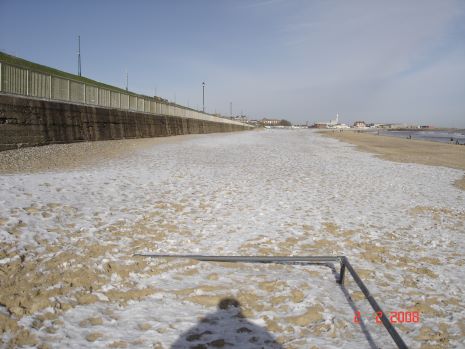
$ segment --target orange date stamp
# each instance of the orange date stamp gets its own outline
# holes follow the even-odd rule
[[[388,320],[391,324],[412,323],[416,323],[420,322],[420,312],[416,311],[392,311],[385,315]],[[383,312],[377,312],[364,317],[367,318],[374,318],[375,323],[380,324],[382,323]],[[353,321],[355,323],[360,323],[362,319],[362,315],[360,311],[355,311]]]

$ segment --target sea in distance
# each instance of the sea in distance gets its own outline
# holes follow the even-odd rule
[[[439,142],[446,143],[454,143],[465,144],[465,130],[445,130],[425,131],[409,130],[395,131],[379,130],[380,135],[390,136],[394,137],[407,138]],[[377,133],[378,131],[373,131]]]

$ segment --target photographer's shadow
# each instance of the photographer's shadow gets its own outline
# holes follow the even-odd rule
[[[247,348],[274,349],[284,349],[267,330],[248,321],[242,313],[239,302],[233,298],[225,298],[219,302],[217,311],[206,316],[200,320],[198,324],[181,335],[171,348],[176,349],[238,348],[247,349]]]

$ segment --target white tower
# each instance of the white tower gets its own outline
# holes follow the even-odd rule
[[[336,124],[340,123],[339,122],[339,115],[337,112],[336,119]]]

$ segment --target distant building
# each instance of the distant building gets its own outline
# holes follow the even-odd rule
[[[373,127],[385,129],[416,129],[421,128],[421,126],[405,124],[405,123],[399,124],[401,123],[387,123],[385,124],[373,124]]]
[[[433,128],[433,126],[429,125],[422,125],[418,128],[423,129],[428,129]]]
[[[262,124],[268,126],[276,126],[280,124],[281,122],[281,120],[277,119],[271,119],[263,118],[261,121]]]
[[[318,122],[312,125],[314,126],[311,127],[316,128],[322,129],[323,128],[328,128],[328,123],[322,122]]]
[[[350,127],[343,123],[339,123],[339,114],[337,114],[335,119],[328,122],[317,122],[310,127],[315,128],[324,128],[339,129],[343,129],[348,128]]]
[[[243,115],[236,115],[238,116],[233,116],[227,117],[230,119],[235,121],[247,123],[248,121],[248,120],[247,116]]]
[[[382,128],[391,129],[397,129],[406,128],[407,125],[405,124],[384,124]]]
[[[353,126],[355,128],[366,128],[367,126],[365,122],[363,121],[356,121]]]

